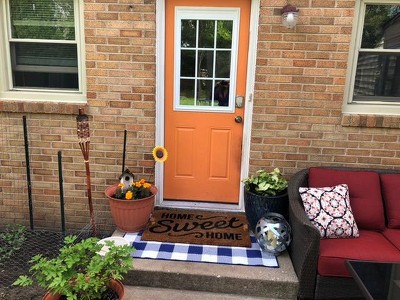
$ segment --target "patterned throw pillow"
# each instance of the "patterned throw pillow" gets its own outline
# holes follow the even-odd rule
[[[320,232],[322,238],[334,238],[357,237],[359,236],[358,228],[355,221],[350,205],[348,185],[342,184],[332,187],[312,188],[300,187],[299,190],[304,206],[306,212],[311,222]]]

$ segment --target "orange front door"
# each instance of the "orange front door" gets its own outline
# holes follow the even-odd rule
[[[232,203],[238,203],[239,199],[244,107],[243,107],[246,83],[247,58],[249,38],[250,0],[234,0],[226,1],[204,0],[200,1],[188,0],[166,0],[165,109],[165,145],[170,154],[168,161],[165,165],[164,182],[164,199]]]

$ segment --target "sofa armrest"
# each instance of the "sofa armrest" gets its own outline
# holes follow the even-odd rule
[[[292,260],[293,266],[298,277],[299,283],[299,298],[313,298],[316,282],[317,268],[319,251],[320,235],[319,230],[312,225],[305,212],[299,191],[299,187],[308,187],[308,169],[304,169],[295,174],[290,180],[288,188],[289,204],[289,220],[292,230],[292,241],[289,248],[289,252]]]

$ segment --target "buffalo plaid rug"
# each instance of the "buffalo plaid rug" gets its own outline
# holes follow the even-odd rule
[[[131,255],[136,258],[141,258],[167,260],[172,260],[196,262],[202,262],[254,266],[279,267],[277,260],[275,256],[262,251],[253,235],[251,235],[252,248],[203,245],[172,243],[145,241],[141,241],[142,232],[138,233],[126,233],[124,237],[131,243],[136,250]]]

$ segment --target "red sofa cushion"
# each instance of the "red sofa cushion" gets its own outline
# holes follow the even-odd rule
[[[309,169],[309,177],[308,181],[309,187],[320,187],[333,186],[341,184],[347,184],[349,188],[350,203],[356,223],[359,229],[383,230],[385,227],[385,218],[380,186],[380,181],[378,173],[370,171],[336,170],[334,169],[313,167]]]
[[[382,188],[382,192],[385,204],[385,208],[387,217],[388,224],[388,228],[393,228],[400,229],[400,174],[381,174],[380,176]]]
[[[394,246],[400,250],[400,230],[398,229],[386,229],[383,233],[383,234]]]
[[[364,230],[360,230],[360,235],[358,238],[348,239],[324,239],[320,240],[320,254],[318,262],[318,274],[325,276],[351,277],[345,262],[350,259],[355,260],[381,261],[384,262],[400,262],[400,251],[379,232]]]

